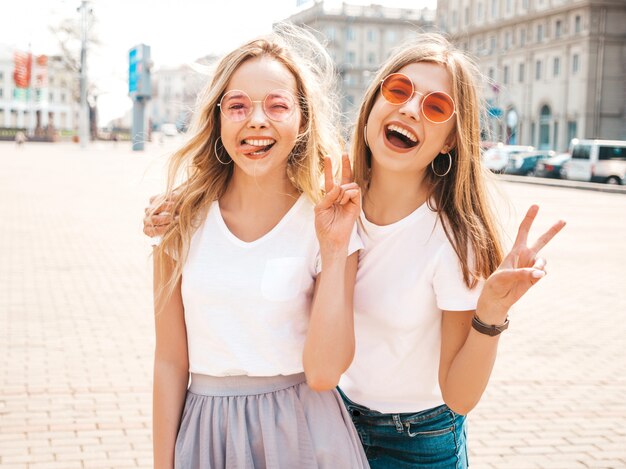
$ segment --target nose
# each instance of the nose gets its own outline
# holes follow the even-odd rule
[[[252,128],[264,128],[268,126],[267,117],[263,108],[263,103],[259,101],[253,101],[251,113],[248,122],[248,126]]]
[[[406,103],[402,104],[399,110],[400,113],[414,120],[419,121],[421,117],[420,115],[422,96],[423,95],[415,90],[410,99]]]

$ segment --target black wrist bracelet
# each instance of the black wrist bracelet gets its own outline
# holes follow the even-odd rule
[[[491,336],[495,336],[501,333],[509,327],[509,321],[508,316],[503,324],[499,325],[492,325],[486,324],[480,320],[475,313],[472,320],[472,327],[480,333]]]

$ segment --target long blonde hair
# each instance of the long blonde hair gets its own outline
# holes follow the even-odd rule
[[[225,191],[233,173],[233,163],[225,165],[216,159],[215,151],[220,160],[226,161],[230,159],[223,146],[217,144],[220,134],[220,112],[217,106],[233,74],[246,61],[257,58],[266,57],[276,60],[285,66],[295,78],[297,99],[302,116],[299,136],[288,158],[287,175],[298,192],[304,193],[315,203],[321,196],[321,173],[324,156],[330,156],[335,162],[339,161],[342,149],[340,131],[337,127],[338,117],[334,69],[332,60],[323,47],[312,34],[301,28],[287,23],[276,25],[273,33],[247,43],[228,54],[218,63],[212,80],[199,96],[194,117],[189,132],[191,136],[183,146],[170,157],[166,197],[176,189],[175,209],[179,216],[177,222],[172,223],[154,253],[155,261],[164,266],[167,256],[176,260],[166,291],[171,294],[176,283],[180,279],[192,236],[202,220],[202,216],[212,202],[217,200]]]
[[[480,118],[483,107],[477,91],[480,73],[472,60],[438,33],[422,34],[401,47],[383,64],[366,92],[360,108],[352,139],[352,151],[354,164],[355,180],[366,191],[371,169],[371,152],[364,138],[364,132],[370,113],[379,94],[379,85],[382,79],[412,63],[426,62],[444,65],[452,78],[452,97],[456,105],[455,122],[455,147],[450,151],[452,166],[447,176],[439,177],[428,169],[424,181],[430,188],[429,207],[437,211],[447,236],[454,248],[462,268],[464,281],[469,288],[475,286],[479,277],[486,278],[496,269],[502,260],[503,253],[494,217],[489,205],[485,184],[486,171],[480,161]],[[443,169],[436,169],[441,173],[448,169],[446,164]]]

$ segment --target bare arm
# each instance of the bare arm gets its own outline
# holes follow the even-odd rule
[[[153,402],[153,452],[155,469],[174,469],[174,447],[184,405],[189,374],[188,369],[187,341],[184,317],[184,310],[182,301],[179,281],[172,295],[168,299],[158,293],[164,289],[167,277],[173,268],[173,261],[169,262],[165,270],[165,279],[161,275],[160,268],[155,258],[154,269],[154,293],[156,341],[154,367]]]
[[[472,318],[475,313],[481,321],[490,325],[501,325],[506,321],[510,308],[536,283],[545,275],[545,260],[536,257],[539,251],[566,225],[562,220],[556,223],[531,246],[527,246],[527,237],[538,210],[538,206],[531,206],[520,226],[516,240],[512,249],[499,267],[486,281],[478,301],[477,310],[460,312],[444,311],[442,321],[442,341],[439,380],[444,400],[451,409],[460,414],[466,414],[473,409],[480,399],[488,383],[496,358],[499,335],[493,337],[479,332],[471,327]]]
[[[334,388],[338,384],[340,376],[348,367],[353,359],[355,347],[353,315],[353,298],[358,258],[358,254],[354,253],[348,257],[348,248],[351,235],[360,212],[360,191],[357,185],[353,182],[349,159],[344,154],[342,169],[342,185],[336,185],[333,180],[331,160],[327,158],[325,162],[325,198],[315,207],[316,229],[319,242],[322,265],[322,271],[317,278],[308,331],[303,354],[303,364],[308,383],[311,388],[320,391]]]
[[[355,347],[353,311],[353,300],[354,288],[358,259],[358,253],[354,253],[347,258],[345,254],[341,257],[322,259],[323,270],[318,277],[316,284],[308,332],[303,355],[303,362],[308,384],[312,389],[320,391],[334,388],[338,383],[340,377],[349,366],[353,359]]]

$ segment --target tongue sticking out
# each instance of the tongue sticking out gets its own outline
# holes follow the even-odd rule
[[[387,140],[393,145],[403,149],[412,148],[416,146],[418,142],[413,141],[404,135],[400,133],[393,130],[387,129],[386,134]]]

